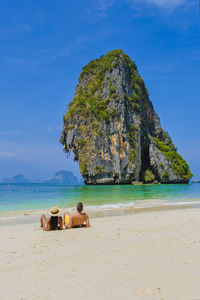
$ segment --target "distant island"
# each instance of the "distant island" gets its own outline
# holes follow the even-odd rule
[[[30,183],[31,181],[27,179],[24,175],[17,175],[11,178],[5,178],[0,182],[3,183],[7,184],[14,183]]]
[[[136,184],[137,182],[146,183],[187,183],[191,179],[193,175],[187,163],[179,154],[167,131],[164,130],[161,126],[159,117],[155,111],[152,102],[150,101],[148,91],[142,78],[139,74],[135,63],[120,49],[111,51],[97,59],[93,60],[87,65],[83,69],[80,75],[74,98],[68,106],[68,110],[64,116],[63,121],[63,129],[60,141],[63,145],[64,151],[68,154],[72,151],[74,154],[74,160],[79,162],[80,170],[86,184]]]
[[[57,183],[74,184],[79,184],[80,182],[77,177],[73,174],[73,172],[62,170],[57,172],[53,175],[55,176],[49,180],[44,181],[44,182],[49,183]]]
[[[6,184],[15,184],[34,183],[51,183],[70,184],[74,184],[72,185],[83,183],[83,180],[79,180],[71,171],[61,170],[62,171],[55,172],[53,177],[51,179],[47,180],[43,180],[43,181],[39,179],[34,180],[30,180],[25,177],[25,176],[20,174],[10,178],[6,178],[2,179],[1,183]]]

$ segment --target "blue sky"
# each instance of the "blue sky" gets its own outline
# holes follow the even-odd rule
[[[62,151],[62,146],[59,142],[62,126],[62,118],[73,96],[81,68],[90,61],[111,50],[121,48],[136,62],[138,69],[146,84],[155,109],[160,117],[162,126],[169,132],[179,152],[189,163],[196,179],[200,179],[200,124],[199,120],[200,100],[200,20],[198,4],[198,0],[88,0],[80,1],[50,0],[0,0],[0,99],[1,103],[0,116],[0,178],[13,176],[20,173],[30,178],[48,178],[56,171],[62,169],[71,170],[79,176],[79,169],[78,164],[73,162],[72,156],[68,159]]]

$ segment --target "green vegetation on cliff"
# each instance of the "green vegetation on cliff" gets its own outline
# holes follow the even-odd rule
[[[105,56],[103,55],[98,59],[93,60],[83,68],[79,78],[79,82],[82,80],[85,75],[88,76],[95,75],[97,80],[102,81],[104,80],[105,73],[107,72],[111,72],[113,68],[117,67],[119,64],[119,60],[123,61],[128,63],[134,71],[138,71],[136,66],[128,56],[120,49],[109,51]]]
[[[166,158],[170,162],[173,169],[174,173],[178,175],[186,181],[189,181],[193,175],[189,168],[188,164],[186,162],[174,149],[172,151],[172,149],[169,145],[162,141],[157,138],[153,138],[153,139],[156,144],[158,148],[161,152]],[[169,179],[169,175],[167,171],[165,171],[162,175],[163,178],[167,180]]]
[[[120,49],[119,49],[108,52],[105,56],[101,56],[99,59],[93,60],[83,68],[79,78],[79,83],[73,101],[69,104],[67,113],[64,117],[64,121],[70,122],[71,119],[78,113],[80,118],[88,117],[91,119],[103,120],[108,122],[112,119],[117,117],[117,110],[110,103],[112,98],[117,102],[118,101],[117,97],[116,84],[113,84],[108,74],[121,63],[126,64],[129,69],[131,81],[130,84],[133,90],[133,94],[129,97],[125,94],[126,99],[130,102],[134,111],[138,113],[142,112],[139,103],[146,97],[148,97],[148,93],[143,80],[139,75],[135,63]],[[102,97],[103,88],[109,87],[110,92],[109,97],[105,98]]]
[[[135,126],[132,124],[130,124],[128,132],[128,136],[129,142],[131,146],[132,149],[131,149],[129,157],[129,161],[130,163],[134,163],[135,158],[136,156],[136,152],[135,150],[137,142],[137,132],[138,134],[137,130],[136,126]]]
[[[148,170],[145,170],[144,174],[143,178],[144,177],[143,179],[145,183],[150,183],[154,181],[155,180],[155,176],[151,170],[150,169],[146,169]]]

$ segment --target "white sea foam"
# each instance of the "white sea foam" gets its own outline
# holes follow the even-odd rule
[[[132,202],[124,203],[118,203],[98,205],[93,205],[85,206],[85,210],[90,211],[102,211],[126,209],[132,209],[147,208],[166,207],[170,207],[177,206],[175,207],[182,206],[200,206],[200,199],[195,199],[195,201],[192,200],[194,199],[184,199],[184,201],[174,202],[169,202],[165,200],[161,199],[150,199],[148,200],[140,200]]]

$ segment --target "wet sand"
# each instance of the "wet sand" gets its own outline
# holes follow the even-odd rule
[[[130,214],[97,218],[91,218],[91,228],[86,228],[49,232],[43,232],[39,227],[39,223],[11,225],[0,226],[0,235],[1,241],[0,250],[1,268],[0,277],[1,295],[2,299],[28,300],[43,299],[93,299],[134,299],[185,300],[200,299],[200,208],[189,209],[146,211],[136,214]]]

